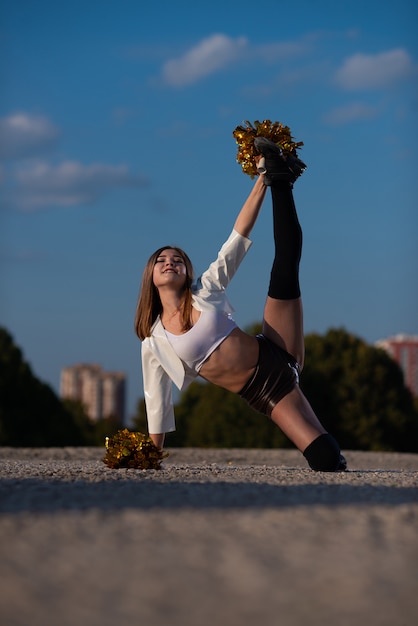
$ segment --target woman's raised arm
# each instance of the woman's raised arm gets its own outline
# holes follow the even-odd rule
[[[238,215],[233,228],[240,234],[245,237],[248,237],[252,230],[256,221],[265,196],[267,187],[265,186],[263,180],[265,176],[261,175],[257,179],[239,214]]]

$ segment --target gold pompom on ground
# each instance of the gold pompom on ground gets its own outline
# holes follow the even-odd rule
[[[103,461],[107,466],[113,469],[125,468],[144,469],[161,469],[161,461],[168,456],[168,452],[165,452],[156,446],[149,437],[139,432],[132,432],[127,429],[120,430],[111,437],[106,437],[106,454]]]
[[[236,127],[232,134],[238,144],[237,161],[241,166],[244,173],[249,175],[252,179],[257,173],[257,169],[254,157],[259,154],[254,147],[254,139],[257,137],[265,137],[280,147],[283,152],[284,156],[289,154],[297,158],[297,149],[303,146],[303,142],[295,142],[288,127],[279,122],[271,122],[269,119],[262,122],[256,121],[253,124],[245,120],[244,124]]]

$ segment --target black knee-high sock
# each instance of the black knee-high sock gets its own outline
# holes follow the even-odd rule
[[[271,272],[268,294],[271,298],[288,300],[300,297],[299,272],[299,266],[302,248],[302,230],[297,216],[291,184],[284,182],[272,184],[271,189],[273,209],[273,224],[275,248],[275,256]]]
[[[304,451],[303,454],[312,469],[316,471],[347,471],[347,463],[345,458],[341,453],[339,445],[332,435],[325,433],[316,438]]]

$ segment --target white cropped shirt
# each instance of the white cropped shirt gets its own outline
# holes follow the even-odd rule
[[[203,364],[209,357],[212,353],[222,342],[237,326],[229,313],[214,309],[210,311],[202,311],[198,320],[194,326],[185,333],[177,335],[165,330],[168,339],[170,343],[177,355],[186,366],[192,370],[199,372]]]

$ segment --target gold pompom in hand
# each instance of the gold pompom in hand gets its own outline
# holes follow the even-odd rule
[[[157,447],[149,437],[139,432],[131,432],[127,429],[119,430],[113,437],[106,437],[105,443],[106,447],[106,454],[103,461],[109,467],[113,469],[125,468],[144,469],[161,469],[161,461],[168,456],[168,453]]]
[[[271,122],[269,119],[262,122],[256,121],[253,124],[246,120],[244,124],[236,127],[232,134],[238,144],[237,161],[241,166],[244,173],[249,175],[252,179],[257,173],[257,167],[254,158],[259,154],[254,146],[254,139],[257,137],[265,137],[280,147],[283,152],[284,156],[289,155],[297,157],[297,149],[303,146],[303,142],[294,142],[289,127],[279,122]]]

